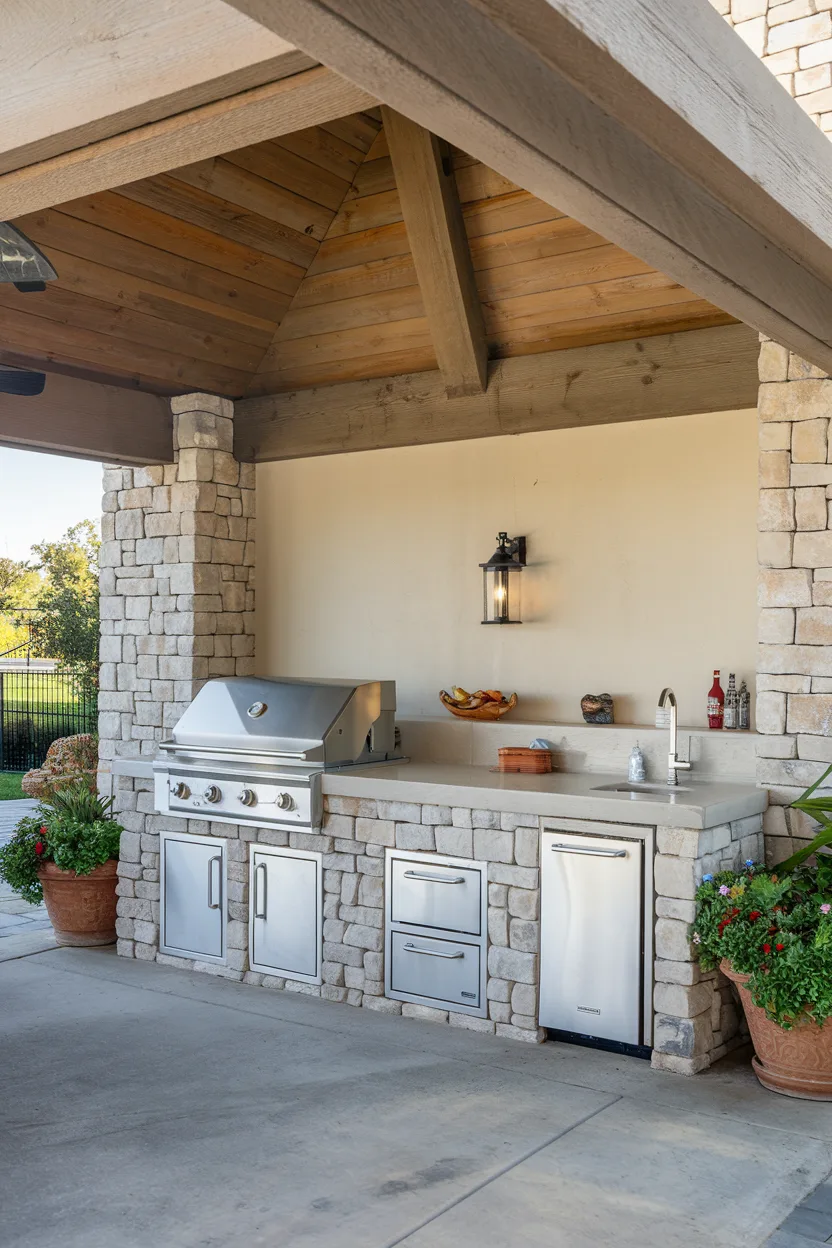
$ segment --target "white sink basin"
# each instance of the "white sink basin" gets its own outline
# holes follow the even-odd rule
[[[592,792],[617,794],[621,793],[656,798],[669,798],[679,793],[687,793],[693,790],[689,787],[647,782],[641,783],[621,782],[595,787]]]

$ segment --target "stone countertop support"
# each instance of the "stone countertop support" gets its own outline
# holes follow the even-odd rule
[[[116,815],[124,823],[119,882],[118,953],[383,1012],[399,1014],[532,1043],[544,1041],[547,1032],[538,1025],[540,914],[540,817],[534,812],[356,796],[328,795],[323,825],[319,833],[289,832],[194,820],[186,821],[189,833],[225,837],[228,846],[227,959],[224,966],[159,954],[159,831],[183,829],[183,821],[154,814],[151,780],[141,777],[116,775]],[[730,987],[716,974],[701,974],[687,937],[695,889],[705,871],[740,865],[746,857],[759,858],[762,851],[762,817],[759,813],[705,829],[658,826],[655,863],[654,1067],[680,1074],[696,1074],[743,1040],[739,1016]],[[384,994],[384,855],[392,847],[480,860],[486,864],[488,886],[487,1018],[388,999]],[[323,983],[319,986],[248,970],[248,872],[249,842],[286,846],[323,854]]]

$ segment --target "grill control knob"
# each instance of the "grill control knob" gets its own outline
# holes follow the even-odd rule
[[[188,798],[190,795],[190,790],[188,785],[182,780],[171,785],[171,790],[172,794],[175,798],[183,800]]]
[[[276,799],[276,803],[279,809],[284,810],[292,810],[295,805],[294,801],[290,794],[286,792],[281,792]]]
[[[239,794],[239,801],[245,806],[250,807],[255,805],[257,800],[257,796],[254,790],[250,788],[244,788]]]
[[[210,803],[215,803],[220,802],[222,795],[220,788],[214,784],[209,784],[205,789],[203,793],[203,799]]]

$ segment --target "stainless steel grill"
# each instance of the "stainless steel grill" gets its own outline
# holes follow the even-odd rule
[[[212,679],[202,688],[178,722],[170,739],[162,742],[154,763],[156,807],[160,812],[200,819],[292,829],[319,828],[322,816],[321,776],[323,772],[400,759],[395,736],[395,682],[246,678]]]

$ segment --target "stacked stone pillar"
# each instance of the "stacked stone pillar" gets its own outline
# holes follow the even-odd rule
[[[108,771],[114,759],[150,759],[204,681],[209,677],[251,674],[254,654],[254,467],[237,462],[233,455],[233,405],[227,400],[199,393],[173,399],[174,463],[161,466],[105,469],[100,580],[101,621],[99,723],[101,768]]]
[[[772,340],[761,342],[759,411],[760,477],[758,529],[759,610],[757,682],[758,782],[769,790],[771,805],[765,816],[766,850],[769,862],[781,861],[813,835],[813,823],[788,805],[832,762],[832,523],[832,442],[829,423],[832,416],[832,379]]]

